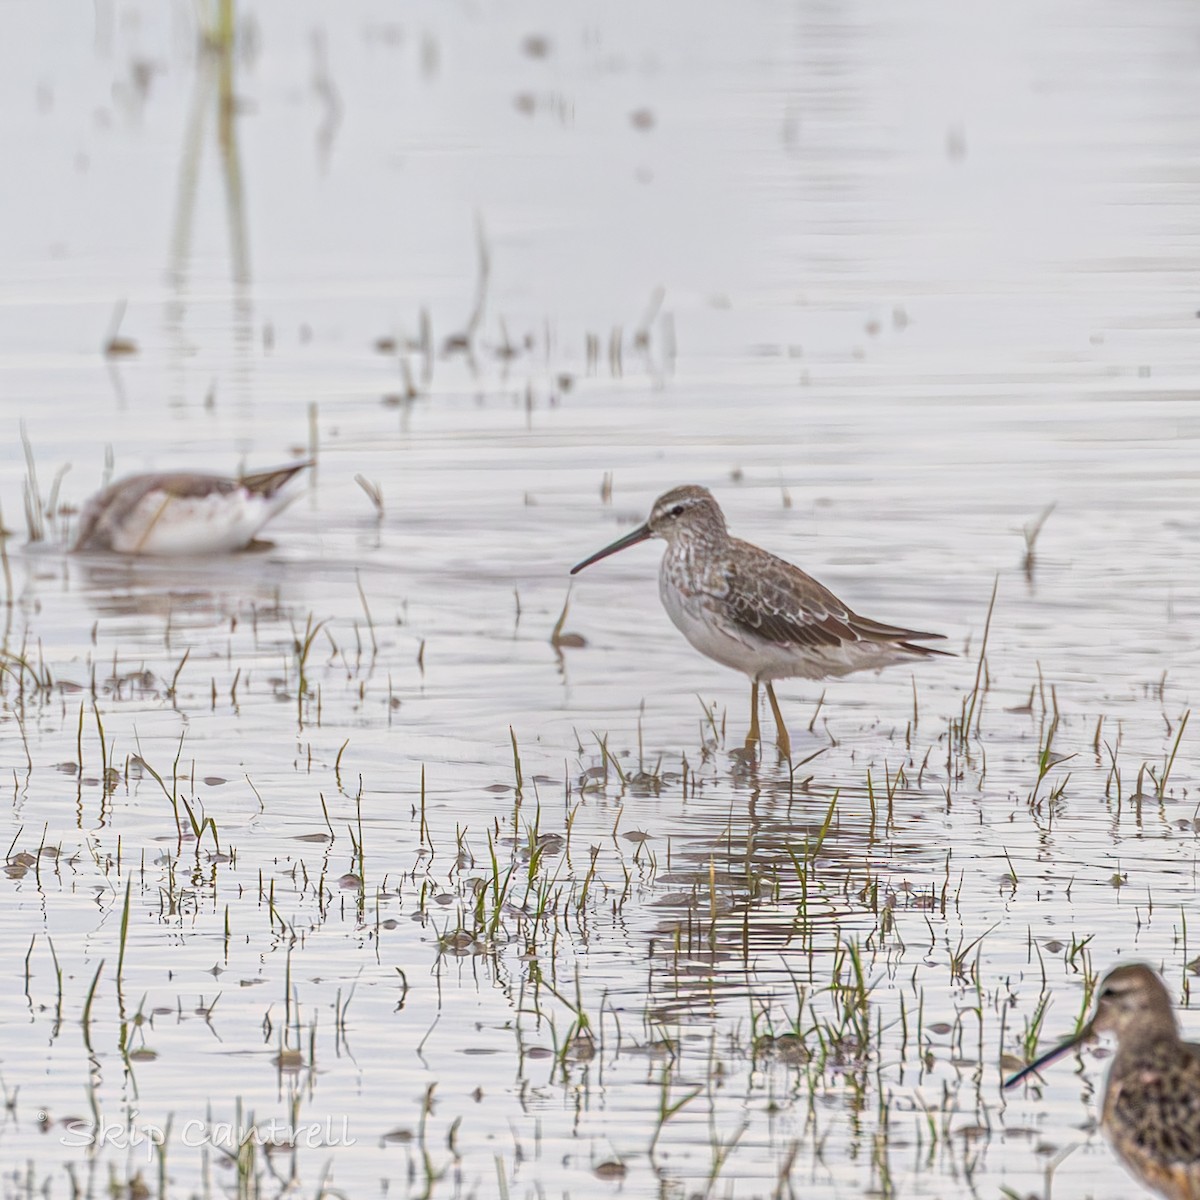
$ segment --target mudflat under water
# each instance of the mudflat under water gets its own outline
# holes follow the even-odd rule
[[[4,1195],[690,1196],[1047,1195],[1118,1200],[1132,1187],[1092,1126],[1104,1062],[1091,1053],[1014,1096],[1001,1094],[1002,1056],[1024,1057],[1047,995],[1041,1042],[1073,1029],[1094,974],[1130,957],[1153,962],[1186,1007],[1196,954],[1197,776],[1191,710],[1199,671],[1200,219],[1194,184],[1200,128],[1193,7],[1179,3],[959,5],[931,0],[895,10],[860,4],[606,6],[293,5],[239,13],[234,52],[202,51],[192,7],[160,4],[8,5],[0,16],[0,148],[8,181],[0,230],[0,493],[7,548],[0,684],[2,1050]],[[797,765],[739,754],[748,718],[746,681],[693,653],[659,607],[654,543],[591,567],[568,586],[567,568],[643,518],[656,494],[682,481],[712,487],[737,533],[798,563],[868,616],[946,633],[957,658],[819,685],[781,684]],[[313,451],[319,464],[261,551],[200,563],[66,555],[79,506],[107,477],[142,469],[266,467]],[[28,540],[24,495],[45,515],[42,541]]]

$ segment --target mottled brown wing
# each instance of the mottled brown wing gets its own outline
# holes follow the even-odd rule
[[[855,642],[873,642],[903,645],[918,653],[944,653],[920,646],[909,646],[909,642],[940,638],[940,635],[905,629],[859,617],[825,587],[789,563],[747,543],[738,543],[739,554],[725,572],[727,608],[735,624],[755,635],[785,646],[808,648],[832,647]]]
[[[755,636],[783,645],[811,649],[834,647],[858,639],[850,624],[851,612],[831,592],[796,568],[758,548],[741,543],[738,554],[725,571],[727,610],[734,624]],[[743,548],[756,552],[748,555]]]
[[[1196,1200],[1200,1195],[1200,1059],[1194,1054],[1179,1054],[1183,1047],[1173,1041],[1157,1054],[1151,1052],[1143,1062],[1140,1058],[1133,1068],[1110,1080],[1105,1107],[1105,1129],[1117,1153],[1138,1176],[1165,1195],[1180,1200]]]

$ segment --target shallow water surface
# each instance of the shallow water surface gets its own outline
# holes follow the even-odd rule
[[[181,5],[9,6],[3,16],[0,141],[11,180],[0,238],[0,403],[11,449],[0,464],[6,554],[0,709],[7,870],[0,891],[3,1194],[715,1197],[1020,1195],[1127,1198],[1132,1187],[1093,1128],[1104,1061],[1091,1053],[1014,1095],[999,1090],[1007,1066],[1076,1024],[1093,976],[1121,958],[1154,962],[1183,1008],[1190,999],[1197,864],[1194,693],[1200,654],[1196,481],[1200,214],[1190,185],[1200,125],[1190,5],[1020,3],[986,11],[930,0],[892,12],[861,4],[461,7],[303,4],[241,14],[233,55],[199,50],[194,9]],[[794,760],[746,755],[747,683],[691,651],[659,607],[654,542],[567,577],[567,568],[642,520],[657,493],[684,481],[712,487],[736,532],[800,564],[869,617],[945,632],[956,657],[822,684],[781,683]],[[65,553],[83,501],[108,477],[143,469],[267,467],[312,452],[318,463],[261,548],[223,560],[138,561]],[[45,521],[42,541],[26,537],[25,494]]]

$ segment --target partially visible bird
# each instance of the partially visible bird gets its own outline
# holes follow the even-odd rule
[[[771,681],[791,677],[822,679],[946,654],[916,643],[943,637],[861,618],[823,586],[796,567],[758,547],[730,536],[721,510],[711,493],[703,487],[685,484],[657,498],[647,522],[572,568],[571,575],[604,557],[655,536],[668,542],[658,575],[661,600],[671,620],[697,650],[724,665],[745,673],[751,680],[751,723],[746,745],[749,750],[759,742],[758,689],[764,683],[776,724],[778,744],[784,756],[790,758],[790,742]]]
[[[1170,996],[1158,974],[1147,965],[1138,963],[1116,967],[1101,982],[1093,1015],[1077,1035],[1060,1044],[1005,1081],[1008,1089],[1078,1046],[1108,1032],[1117,1038],[1117,1049],[1109,1069],[1100,1126],[1120,1158],[1140,1182],[1169,1200],[1200,1200],[1200,1044],[1182,1041]]]
[[[296,497],[283,491],[287,482],[313,463],[309,459],[272,470],[232,477],[188,471],[144,473],[127,477],[104,488],[85,504],[73,551],[110,551],[127,555],[172,556],[219,554],[245,549],[262,527]]]

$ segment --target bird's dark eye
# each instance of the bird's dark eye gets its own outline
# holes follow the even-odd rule
[[[681,516],[684,510],[684,506],[681,504],[676,504],[671,508],[669,516],[677,517]]]

